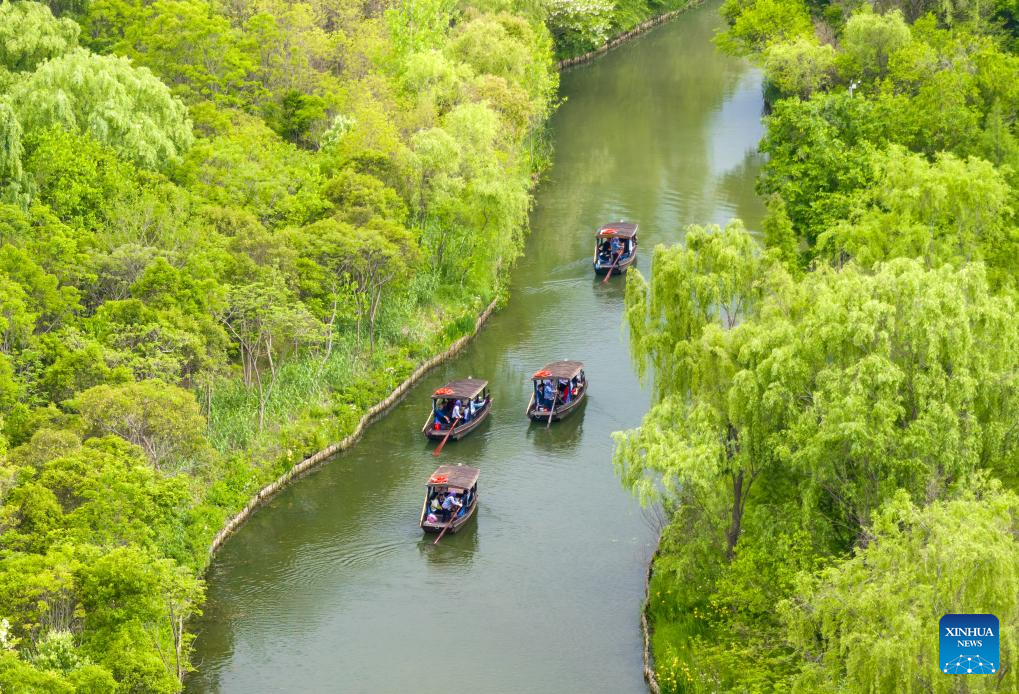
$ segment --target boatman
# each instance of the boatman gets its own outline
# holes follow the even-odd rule
[[[461,409],[461,402],[458,398],[454,403],[451,415],[453,423],[458,420],[462,417],[463,413]]]
[[[554,402],[554,389],[551,380],[544,380],[544,390],[543,392],[546,410],[547,409],[551,410]]]
[[[442,508],[445,514],[445,518],[448,519],[452,517],[459,510],[463,503],[452,493],[448,493],[442,504]]]
[[[622,243],[618,237],[612,237],[610,245],[611,251],[613,258],[613,263],[617,263],[622,253]]]
[[[437,430],[443,428],[443,424],[449,424],[449,417],[446,416],[443,411],[445,407],[445,401],[440,401],[436,400],[434,410],[434,428]]]

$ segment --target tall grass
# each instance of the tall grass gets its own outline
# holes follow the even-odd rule
[[[478,311],[478,297],[466,297],[434,303],[437,281],[430,273],[419,273],[412,295],[416,300],[406,298],[389,304],[379,317],[376,350],[369,356],[364,335],[360,347],[349,329],[336,336],[332,355],[323,365],[321,353],[306,353],[280,365],[276,382],[266,404],[262,430],[258,428],[259,395],[257,388],[245,386],[239,378],[224,378],[214,385],[208,408],[208,439],[222,453],[270,448],[279,442],[279,431],[300,418],[315,421],[338,413],[358,415],[385,395],[424,358],[439,351],[451,342],[472,330]]]
[[[240,379],[224,379],[214,387],[208,414],[208,437],[213,446],[221,452],[251,448],[260,436],[271,434],[302,411],[315,406],[327,406],[332,392],[342,389],[345,384],[351,381],[356,368],[361,361],[350,344],[339,342],[324,365],[320,354],[306,354],[280,367],[276,384],[266,403],[263,431],[258,430],[259,395],[257,388],[247,388]]]

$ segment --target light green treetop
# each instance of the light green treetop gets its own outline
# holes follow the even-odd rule
[[[77,46],[80,29],[77,23],[67,17],[55,18],[47,5],[25,0],[13,1],[3,0],[0,4],[0,69],[5,68],[12,72],[32,71],[43,61],[62,55]]]
[[[959,692],[959,679],[943,675],[938,660],[938,620],[947,613],[992,613],[999,619],[1000,665],[1014,663],[1019,646],[1019,498],[995,484],[984,483],[952,500],[934,502],[927,506],[917,506],[901,491],[875,516],[868,544],[851,558],[827,568],[815,576],[801,575],[796,596],[779,605],[792,643],[805,658],[795,689],[802,692],[833,691]],[[1007,665],[996,675],[966,677],[966,692],[1016,691],[1019,686],[1019,670]]]
[[[982,266],[928,270],[919,261],[899,259],[869,270],[850,264],[840,271],[821,267],[797,282],[760,256],[746,231],[732,226],[724,232],[691,229],[686,248],[656,248],[651,284],[636,274],[628,281],[627,310],[632,349],[640,373],[654,373],[656,402],[640,428],[617,436],[616,462],[626,484],[647,496],[662,486],[668,498],[691,501],[719,523],[727,523],[730,555],[738,540],[745,501],[756,479],[774,474],[785,481],[799,480],[802,504],[808,509],[823,508],[831,530],[824,540],[842,548],[858,541],[874,510],[901,487],[917,500],[951,491],[960,479],[981,468],[1012,476],[1019,460],[1019,443],[1014,440],[1014,412],[1019,410],[1019,325],[1013,320],[1014,302],[990,292]]]
[[[939,153],[932,162],[897,145],[871,156],[875,185],[860,190],[852,197],[850,218],[835,225],[819,236],[819,248],[829,259],[840,260],[847,256],[867,265],[897,257],[918,257],[929,266],[950,263],[957,266],[974,261],[987,262],[995,285],[1015,283],[1019,250],[1019,234],[1014,221],[1010,188],[1003,174],[990,163],[975,157],[962,159],[950,153]]]
[[[34,133],[55,127],[78,133],[88,133],[100,142],[109,145],[122,156],[146,168],[160,169],[180,160],[194,139],[184,105],[170,94],[168,88],[146,69],[133,67],[128,59],[111,56],[99,56],[82,49],[78,49],[47,62],[26,79],[16,84],[11,93],[10,100],[26,133]]]
[[[891,55],[908,44],[911,39],[911,32],[900,11],[896,9],[882,15],[874,13],[867,4],[864,9],[858,10],[847,22],[842,39],[842,56],[851,74],[869,79],[882,76],[887,71]]]

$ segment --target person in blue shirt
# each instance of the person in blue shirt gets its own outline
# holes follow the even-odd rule
[[[449,417],[443,413],[444,405],[441,401],[436,400],[433,411],[435,428],[438,429],[444,428],[450,422]]]
[[[547,409],[551,409],[555,398],[555,395],[551,380],[546,380],[544,383],[543,396],[544,394],[544,407]]]
[[[446,519],[450,518],[453,515],[461,508],[462,502],[452,493],[448,493],[442,504],[442,508],[444,512]]]

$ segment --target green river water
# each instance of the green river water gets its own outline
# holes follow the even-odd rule
[[[710,39],[721,23],[711,2],[561,77],[561,93],[566,100],[551,121],[556,163],[536,193],[531,236],[512,276],[511,299],[458,358],[437,369],[353,448],[278,495],[229,540],[210,566],[205,614],[196,622],[198,671],[188,681],[188,692],[643,692],[639,619],[644,573],[656,539],[655,521],[620,486],[611,465],[612,431],[637,426],[650,401],[634,374],[622,325],[623,283],[618,277],[601,286],[592,274],[593,232],[600,224],[622,218],[640,222],[639,268],[647,273],[654,244],[678,242],[690,223],[723,223],[736,216],[757,229],[763,209],[754,192],[762,104],[760,74],[745,63],[719,54]],[[481,467],[478,514],[464,530],[435,546],[416,527],[426,480],[437,463],[420,433],[432,390],[446,380],[472,375],[490,380],[494,398],[493,415],[465,441],[448,443],[439,460]],[[589,398],[578,413],[548,430],[525,419],[530,374],[549,360],[583,359],[590,382]]]

